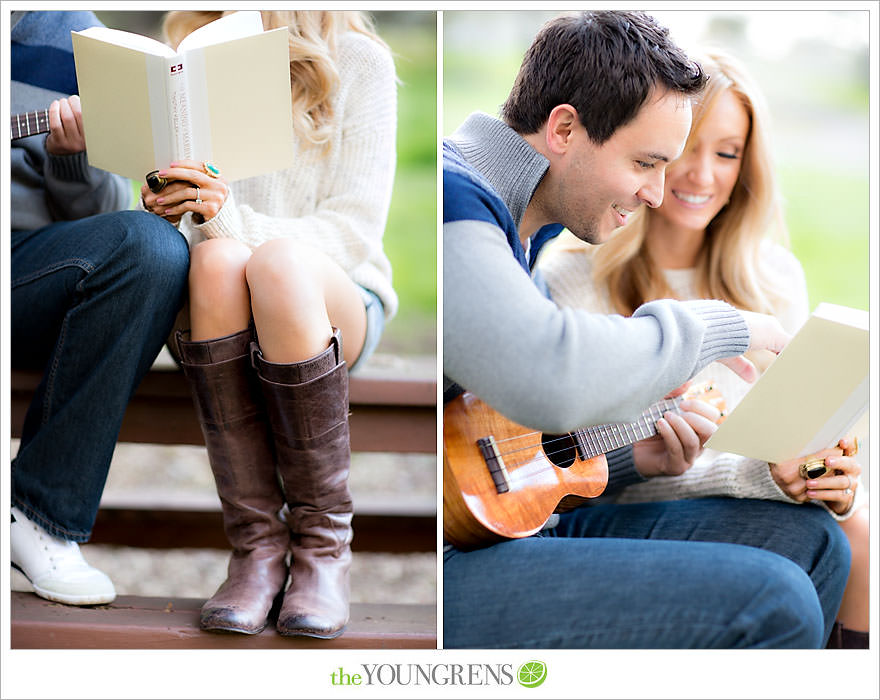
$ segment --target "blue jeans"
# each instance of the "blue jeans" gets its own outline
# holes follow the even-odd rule
[[[532,537],[504,542],[472,552],[450,551],[444,556],[444,648],[821,648],[827,640],[838,609],[849,570],[849,545],[841,529],[822,508],[767,501],[712,498],[670,502],[584,507],[562,515],[558,526]]]
[[[26,416],[20,447],[11,469],[12,503],[56,536],[80,542],[89,540],[124,412],[130,397],[162,347],[185,294],[189,261],[187,242],[173,226],[148,212],[124,211],[58,223],[33,231],[12,233],[11,359],[13,367],[40,369],[44,374]]]
[[[374,292],[361,286],[357,286],[365,305],[367,323],[364,343],[360,354],[348,371],[353,372],[364,365],[374,352],[380,342],[384,329],[385,322],[384,307],[379,297]]]

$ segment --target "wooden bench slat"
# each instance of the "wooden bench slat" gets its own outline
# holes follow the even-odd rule
[[[228,550],[230,546],[225,536],[220,511],[203,510],[123,508],[102,506],[98,513],[90,543],[119,545],[159,549],[180,548],[207,548]],[[404,553],[436,551],[437,535],[437,521],[434,513],[418,514],[405,514],[361,513],[355,512],[352,522],[354,536],[351,547],[353,551]]]
[[[436,453],[437,446],[436,380],[428,379],[406,379],[355,375],[350,381],[351,429],[351,448],[356,451],[384,452]],[[190,391],[182,372],[175,369],[153,369],[148,373],[128,405],[119,436],[119,441],[161,444],[180,444],[203,445],[203,438],[192,403]],[[12,390],[10,403],[12,436],[19,437],[33,392],[38,385],[41,377],[40,372],[14,369],[11,373]]]
[[[390,604],[352,604],[351,619],[344,634],[334,640],[282,637],[271,626],[258,635],[206,633],[198,629],[198,616],[203,600],[188,598],[154,598],[134,596],[120,596],[112,604],[92,607],[76,607],[53,603],[26,592],[11,592],[11,649],[146,649],[319,648],[323,649],[410,648],[436,648],[436,608],[430,605]]]

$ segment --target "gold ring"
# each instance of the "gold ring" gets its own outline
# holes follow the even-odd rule
[[[807,479],[813,479],[823,476],[828,470],[824,463],[824,458],[815,458],[804,463],[799,466],[799,472],[802,478]]]
[[[150,190],[154,193],[158,193],[167,185],[167,179],[163,177],[158,176],[158,170],[154,170],[146,174],[145,180]]]
[[[209,161],[203,161],[203,167],[205,171],[210,177],[217,178],[220,176],[220,171],[218,167]]]

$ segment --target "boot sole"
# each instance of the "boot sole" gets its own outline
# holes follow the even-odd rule
[[[281,636],[290,637],[306,637],[329,640],[334,639],[342,635],[345,631],[347,626],[345,626],[338,631],[330,634],[322,634],[305,630],[278,631]]]
[[[226,634],[234,634],[255,635],[259,634],[265,629],[267,625],[264,625],[258,629],[254,630],[248,630],[240,628],[224,627],[207,627],[200,625],[200,629],[204,632]]]

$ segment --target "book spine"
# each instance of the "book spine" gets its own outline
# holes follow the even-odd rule
[[[206,62],[208,48],[191,49],[186,54],[186,94],[188,101],[189,133],[189,144],[193,159],[200,161],[213,160],[211,125],[209,116],[210,108],[210,101],[208,91],[208,72]]]
[[[166,87],[169,126],[172,152],[172,160],[189,159],[193,157],[191,117],[187,86],[188,76],[187,64],[185,55],[178,55],[169,60],[166,78]]]

